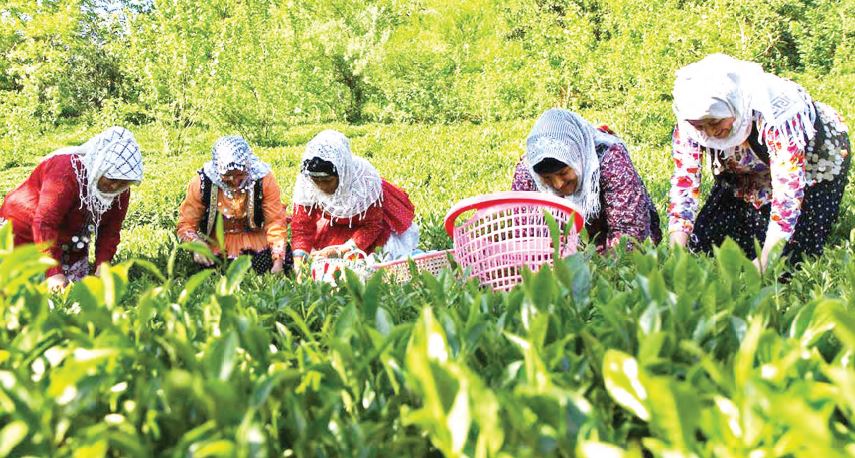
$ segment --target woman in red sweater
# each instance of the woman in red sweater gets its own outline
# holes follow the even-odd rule
[[[57,289],[90,273],[88,258],[90,240],[95,240],[95,264],[112,261],[120,240],[120,230],[127,212],[131,185],[139,183],[143,175],[142,159],[139,147],[130,131],[120,127],[111,127],[80,146],[61,149],[46,157],[23,183],[7,195],[0,210],[0,224],[12,223],[15,245],[30,243],[44,244],[47,253],[59,263],[46,272],[49,289]]]
[[[309,142],[303,156],[301,172],[297,178],[294,191],[294,212],[291,225],[293,250],[296,272],[302,261],[311,254],[330,257],[338,256],[355,247],[369,254],[380,248],[382,259],[394,259],[411,254],[418,244],[418,227],[414,222],[414,207],[404,191],[381,178],[377,170],[365,159],[352,155],[349,140],[342,133],[332,130],[324,130]]]

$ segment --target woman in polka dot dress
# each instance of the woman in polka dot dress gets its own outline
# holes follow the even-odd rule
[[[295,184],[293,220],[291,224],[295,263],[295,269],[299,272],[299,264],[311,255],[327,257],[340,257],[355,247],[369,254],[379,249],[381,259],[386,260],[400,258],[409,255],[416,249],[419,238],[418,226],[414,222],[414,207],[405,192],[382,178],[374,167],[366,160],[351,153],[349,140],[342,133],[332,130],[324,130],[308,143],[302,159],[302,167]]]
[[[669,231],[672,243],[687,246],[694,251],[709,252],[727,237],[734,239],[750,257],[754,257],[754,239],[761,241],[762,250],[755,264],[762,270],[766,265],[770,251],[780,242],[785,243],[783,252],[793,264],[806,255],[819,255],[837,218],[850,164],[850,145],[846,127],[839,116],[831,107],[812,100],[802,87],[793,82],[765,72],[757,64],[739,60],[720,54],[713,54],[678,71],[674,89],[674,108],[678,123],[673,134],[673,158],[675,167],[671,182],[669,213]],[[711,163],[716,181],[702,209],[698,213],[702,160],[706,156]]]
[[[257,273],[286,273],[291,267],[290,251],[287,245],[287,226],[284,206],[281,201],[280,190],[269,166],[258,158],[244,139],[238,136],[227,136],[219,139],[212,148],[212,160],[206,163],[189,183],[186,196],[179,210],[177,233],[182,241],[204,243],[216,254],[220,253],[219,243],[213,238],[218,216],[222,215],[224,230],[224,245],[227,257],[231,259],[244,254],[252,256],[252,266]],[[211,266],[213,261],[200,254],[194,254],[194,261],[203,266]]]

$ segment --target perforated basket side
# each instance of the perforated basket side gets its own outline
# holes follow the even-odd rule
[[[450,267],[448,257],[452,250],[446,250],[433,253],[427,253],[408,258],[375,265],[374,270],[383,270],[388,272],[389,276],[399,283],[407,282],[412,279],[408,261],[412,260],[419,271],[428,271],[435,275],[442,270]]]
[[[571,214],[558,208],[546,208],[527,203],[516,204],[504,202],[494,207],[481,208],[467,220],[454,228],[454,246],[456,258],[462,266],[470,268],[471,275],[478,278],[484,285],[499,290],[508,290],[521,281],[521,271],[524,266],[535,271],[543,264],[552,264],[555,250],[551,233],[543,212],[549,212],[556,221],[559,231],[564,231],[570,223],[569,234],[559,239],[559,252],[563,257],[575,251],[577,238]]]

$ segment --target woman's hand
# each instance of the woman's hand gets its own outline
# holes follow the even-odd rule
[[[201,253],[194,251],[193,254],[193,260],[195,263],[205,267],[210,267],[214,265],[214,261],[207,256]],[[202,247],[208,248],[206,244],[200,239],[195,239],[192,243]]]
[[[767,234],[767,235],[763,246],[760,255],[753,260],[755,266],[762,273],[767,269],[769,262],[769,258],[778,246],[780,244],[782,245],[786,243],[786,238],[780,233]]]
[[[670,233],[670,246],[678,245],[684,248],[688,245],[689,234],[686,232],[680,231]]]
[[[205,267],[209,267],[213,265],[213,261],[209,259],[209,258],[202,254],[194,252],[193,257],[194,262]]]
[[[329,246],[322,249],[314,252],[313,255],[330,258],[336,258],[341,257],[344,252],[345,247],[340,245],[335,245],[333,246]]]
[[[56,292],[60,291],[68,285],[68,281],[67,277],[63,274],[57,274],[47,278],[47,286],[50,292]]]
[[[282,259],[277,259],[273,261],[273,264],[271,269],[271,273],[276,274],[282,273],[284,270],[284,264]]]

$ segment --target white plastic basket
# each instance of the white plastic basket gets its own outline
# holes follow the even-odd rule
[[[435,275],[444,269],[449,269],[451,265],[449,258],[452,254],[454,250],[443,250],[434,252],[420,254],[412,257],[374,265],[372,268],[377,271],[382,270],[386,272],[388,277],[398,283],[405,283],[412,280],[409,262],[412,261],[418,271],[428,271]]]
[[[313,257],[310,269],[312,281],[322,281],[328,283],[335,284],[337,279],[344,275],[344,270],[349,269],[358,275],[363,280],[369,277],[373,271],[368,265],[365,253],[357,249],[347,252],[341,257]]]

